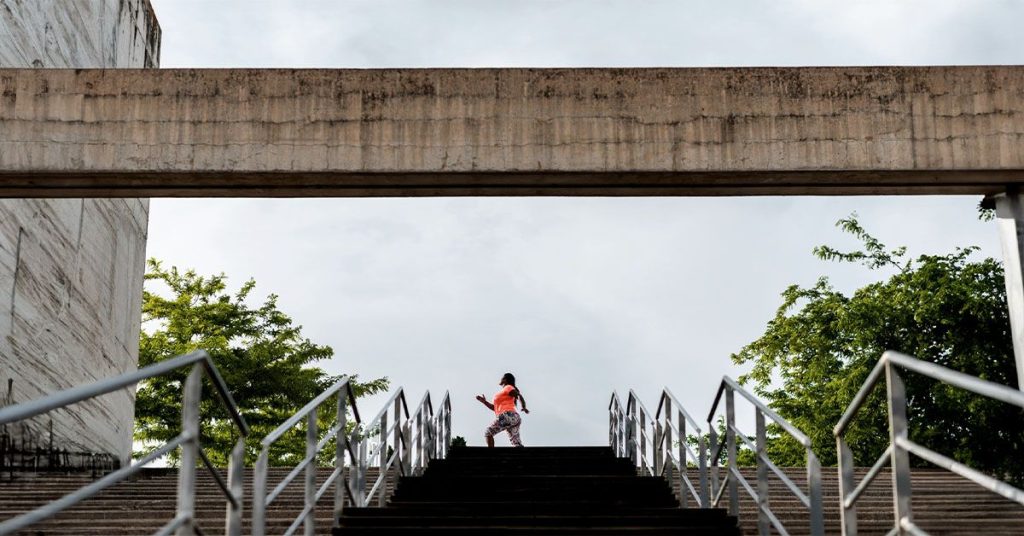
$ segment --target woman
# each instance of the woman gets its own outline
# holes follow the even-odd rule
[[[516,409],[517,402],[521,405],[523,413],[529,414],[525,400],[515,384],[515,377],[510,373],[505,373],[498,384],[503,388],[493,397],[493,403],[488,402],[483,395],[478,395],[476,399],[496,413],[496,419],[485,431],[485,438],[488,447],[494,447],[494,435],[504,430],[508,433],[511,444],[515,447],[522,447],[519,431],[521,422],[521,418]]]

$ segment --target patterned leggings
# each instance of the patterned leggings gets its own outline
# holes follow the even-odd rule
[[[521,422],[521,417],[517,412],[509,411],[498,415],[496,419],[491,425],[486,428],[485,433],[485,437],[492,437],[503,430],[508,433],[510,442],[514,447],[523,447],[519,433]]]

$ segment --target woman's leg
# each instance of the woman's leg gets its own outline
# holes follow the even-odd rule
[[[501,431],[502,427],[498,419],[496,419],[485,430],[485,441],[488,447],[494,447],[494,435]]]
[[[515,416],[509,424],[506,430],[509,436],[510,442],[514,447],[523,447],[520,435],[521,418],[518,414],[514,414]]]

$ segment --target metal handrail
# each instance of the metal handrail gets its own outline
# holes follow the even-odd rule
[[[909,435],[905,386],[897,368],[901,368],[992,399],[1024,408],[1024,392],[893,351],[886,351],[873,369],[834,429],[839,459],[842,536],[857,536],[856,503],[864,491],[886,465],[891,465],[893,474],[894,527],[889,534],[902,534],[924,535],[928,534],[913,523],[911,504],[912,495],[909,456],[913,454],[933,464],[946,469],[1008,499],[1024,505],[1024,491],[911,441]],[[855,486],[853,454],[845,439],[846,430],[877,384],[885,374],[889,420],[890,444],[859,484]]]
[[[652,434],[648,434],[647,429],[648,425],[655,427],[657,422],[653,416],[646,408],[634,391],[630,389],[626,408],[627,436],[627,448],[633,462],[638,463],[641,471],[653,476],[659,476],[660,463],[657,441],[658,435],[656,430],[652,430]],[[650,454],[647,453],[650,447]]]
[[[181,448],[181,466],[178,477],[177,515],[156,533],[183,536],[190,533],[203,533],[195,518],[196,465],[201,462],[209,469],[227,500],[226,535],[239,536],[241,532],[243,487],[244,442],[250,430],[209,355],[204,351],[197,351],[159,362],[141,369],[55,393],[45,397],[0,409],[0,425],[12,423],[135,385],[141,381],[161,376],[187,366],[193,367],[183,385],[182,418],[182,433],[135,463],[113,472],[57,500],[26,513],[0,523],[0,535],[12,533],[48,518],[125,480],[177,448]],[[227,482],[214,470],[200,443],[200,404],[203,372],[214,385],[215,389],[239,430],[239,437],[229,459]]]
[[[768,535],[773,527],[783,536],[787,536],[788,532],[769,506],[769,471],[775,474],[810,512],[810,533],[814,536],[823,536],[824,525],[821,472],[820,462],[812,449],[811,441],[805,434],[772,410],[728,376],[724,376],[715,397],[707,419],[711,444],[710,465],[711,494],[714,498],[711,504],[717,507],[723,496],[723,491],[728,487],[730,515],[738,515],[738,487],[742,486],[758,505],[758,530],[760,535]],[[783,429],[805,448],[807,463],[807,492],[802,491],[767,455],[766,417]],[[735,420],[735,392],[739,394],[755,407],[756,437],[754,443],[737,429]],[[755,453],[757,476],[757,490],[753,488],[740,472],[737,465],[737,438]],[[714,419],[724,393],[726,408],[725,436],[720,442],[714,423]],[[728,466],[724,482],[719,483],[718,468],[722,448],[726,449]]]
[[[660,451],[664,452],[663,462],[659,468],[659,473],[671,481],[671,475],[666,475],[666,469],[675,468],[680,479],[680,505],[685,508],[689,506],[689,496],[693,496],[701,507],[709,507],[709,497],[707,473],[707,448],[704,436],[697,421],[691,416],[668,388],[664,388],[654,417],[661,427],[660,439],[656,442]],[[693,460],[698,469],[698,488],[694,487],[687,474],[689,460]],[[694,452],[688,445],[687,425],[698,439],[698,452]],[[673,456],[673,431],[676,435],[678,454]],[[675,412],[677,421],[673,424],[673,412]]]
[[[293,480],[304,470],[304,508],[290,526],[286,534],[292,534],[302,524],[307,534],[315,533],[315,508],[317,501],[335,483],[335,500],[334,507],[335,517],[340,516],[344,499],[343,481],[340,468],[344,466],[344,453],[348,446],[347,438],[348,406],[351,405],[354,421],[360,424],[360,418],[356,404],[356,396],[349,377],[342,377],[267,435],[261,442],[261,450],[255,466],[253,492],[253,521],[252,532],[254,536],[264,536],[266,529],[266,509]],[[268,495],[266,490],[269,467],[269,453],[273,444],[305,419],[307,446],[305,456]],[[333,438],[335,442],[335,470],[319,490],[316,486],[317,457]],[[318,408],[333,397],[337,397],[335,425],[320,439],[319,435]]]
[[[389,397],[375,417],[366,422],[360,419],[353,386],[349,378],[343,378],[320,394],[263,439],[261,452],[255,469],[252,531],[254,536],[266,536],[266,509],[301,472],[305,470],[304,507],[283,534],[289,536],[302,527],[306,535],[316,534],[315,517],[316,505],[334,484],[334,520],[339,519],[347,499],[356,507],[366,506],[375,495],[382,506],[386,500],[386,490],[393,472],[403,475],[420,474],[433,459],[446,457],[451,439],[451,398],[446,392],[439,411],[435,413],[430,393],[425,394],[414,411],[410,414],[403,389],[399,388]],[[302,421],[306,422],[307,455],[268,494],[269,448]],[[334,469],[324,483],[316,487],[317,457],[333,439],[335,443]],[[319,407],[337,395],[336,424],[320,438],[318,429],[317,412]],[[368,492],[366,479],[373,459],[380,471]],[[355,429],[348,434],[348,410],[350,406],[356,425]],[[347,467],[349,471],[348,480],[343,477]],[[373,438],[378,438],[376,444],[371,446]],[[393,420],[389,426],[389,412]],[[345,452],[349,457],[346,465]]]

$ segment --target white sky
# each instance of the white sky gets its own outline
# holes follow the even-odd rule
[[[311,340],[333,346],[337,356],[325,369],[371,377],[386,375],[410,391],[411,404],[427,389],[453,392],[455,433],[478,445],[490,416],[472,397],[493,394],[502,372],[515,372],[533,412],[523,420],[526,444],[603,444],[607,437],[607,401],[611,391],[633,388],[652,406],[662,386],[669,386],[695,416],[706,414],[720,376],[741,374],[727,356],[761,334],[789,283],[810,284],[827,273],[840,288],[853,289],[878,277],[863,268],[819,262],[809,253],[816,244],[855,245],[832,224],[855,210],[869,230],[890,245],[908,245],[912,253],[944,253],[957,246],[978,245],[986,256],[1000,257],[994,224],[977,221],[977,197],[803,198],[533,198],[152,200],[148,255],[205,273],[224,272],[237,283],[254,276],[258,291],[279,293],[281,308],[302,325]],[[913,1],[819,0],[733,1],[470,0],[372,1],[152,0],[163,29],[162,67],[363,67],[888,65],[1024,63],[1024,42],[1019,36],[1024,0]],[[375,414],[374,401],[367,400],[363,412]]]

